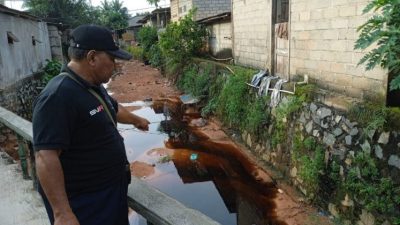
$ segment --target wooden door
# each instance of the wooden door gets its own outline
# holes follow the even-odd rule
[[[273,22],[274,22],[274,33],[273,31],[274,37],[273,39],[274,43],[274,53],[273,62],[274,74],[282,78],[289,80],[289,42],[288,38],[289,30],[289,25],[288,21],[289,15],[289,0],[276,0],[275,3],[276,4],[274,8],[275,10]]]

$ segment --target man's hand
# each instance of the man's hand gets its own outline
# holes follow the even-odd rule
[[[146,131],[150,128],[149,127],[150,122],[146,119],[142,117],[136,115],[130,112],[124,107],[120,104],[118,104],[117,120],[119,123],[130,124],[134,125],[137,128],[141,130]]]
[[[133,125],[137,128],[143,131],[148,131],[150,122],[146,119],[141,117],[138,117],[136,123]]]
[[[59,215],[55,215],[55,218],[54,225],[80,225],[80,224],[77,219],[75,215],[74,215],[72,211],[64,213],[63,213]]]

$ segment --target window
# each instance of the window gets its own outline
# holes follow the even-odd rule
[[[182,7],[179,7],[179,14],[182,13]]]
[[[276,19],[276,23],[279,23],[288,22],[289,16],[289,0],[278,0],[277,3],[276,14],[277,18]]]
[[[186,4],[183,8],[183,12],[186,12],[187,11]]]
[[[15,42],[19,42],[19,40],[12,32],[8,31],[7,32],[7,39],[9,44],[13,44]]]

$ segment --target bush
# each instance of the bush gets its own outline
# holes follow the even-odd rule
[[[42,77],[42,81],[45,86],[53,77],[54,77],[60,73],[62,65],[59,61],[55,60],[46,60],[47,63],[44,68],[44,73]]]
[[[144,61],[144,53],[143,48],[142,48],[138,46],[130,46],[126,47],[126,50],[133,55],[133,59],[140,60],[140,61]]]
[[[174,68],[176,69],[171,70],[167,69],[168,71],[176,73],[170,75],[178,76],[181,70],[176,68],[182,68],[189,63],[191,57],[198,54],[201,48],[204,44],[206,39],[206,29],[201,25],[197,23],[192,19],[194,11],[191,10],[184,18],[179,21],[179,23],[175,22],[168,24],[164,33],[161,34],[160,37],[159,45],[164,56],[166,60],[167,67]]]

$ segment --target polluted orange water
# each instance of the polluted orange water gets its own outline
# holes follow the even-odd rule
[[[138,115],[147,118],[151,123],[148,132],[139,131],[128,125],[119,124],[120,134],[124,137],[128,159],[133,167],[133,173],[152,186],[181,202],[188,207],[195,209],[224,225],[284,225],[285,223],[278,221],[274,212],[275,208],[274,199],[277,193],[276,187],[271,183],[265,180],[255,168],[258,168],[247,160],[237,147],[228,143],[214,143],[192,130],[178,118],[167,112],[165,107],[161,110],[147,106],[133,112]],[[145,219],[135,213],[131,213],[130,220],[132,225],[146,225]]]

